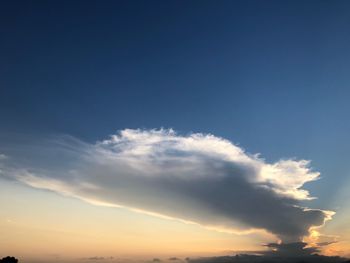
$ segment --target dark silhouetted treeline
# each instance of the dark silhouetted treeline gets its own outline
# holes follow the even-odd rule
[[[7,256],[7,257],[2,258],[0,261],[0,263],[18,263],[18,259],[17,259],[14,257]]]

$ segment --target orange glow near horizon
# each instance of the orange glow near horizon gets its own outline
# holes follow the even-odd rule
[[[124,209],[96,206],[74,199],[61,196],[51,192],[33,189],[11,182],[2,182],[0,197],[0,225],[1,233],[0,238],[1,256],[13,255],[24,259],[23,262],[46,260],[73,260],[97,256],[106,257],[145,258],[178,256],[176,257],[223,255],[234,251],[263,250],[261,244],[270,242],[273,236],[262,233],[254,233],[247,235],[238,235],[209,230],[198,225],[186,224],[177,221],[154,217],[133,212]]]
[[[91,257],[111,257],[115,258],[148,259],[155,257],[164,258],[176,256],[176,257],[226,255],[241,251],[257,251],[266,249],[261,245],[271,242],[276,242],[276,237],[265,232],[253,233],[243,235],[221,232],[205,228],[195,224],[186,224],[181,222],[134,212],[123,208],[108,207],[92,205],[77,199],[62,196],[49,191],[34,189],[15,182],[1,181],[0,188],[0,246],[2,250],[0,256],[14,255],[26,263],[47,261],[60,261],[64,262],[84,259]],[[336,255],[349,257],[350,242],[346,241],[350,234],[346,227],[349,213],[344,208],[341,213],[337,213],[338,221],[330,220],[323,229],[314,228],[310,230],[310,236],[304,239],[310,244],[315,244],[319,242],[338,240],[334,234],[341,234],[340,241],[322,248],[322,254],[332,256]]]

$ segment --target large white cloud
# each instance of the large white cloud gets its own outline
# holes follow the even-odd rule
[[[300,188],[306,183],[315,180],[320,174],[309,169],[307,160],[283,160],[271,164],[267,163],[256,155],[251,155],[229,141],[212,135],[196,134],[181,136],[170,130],[134,130],[126,129],[106,140],[91,144],[69,137],[58,137],[53,140],[19,147],[7,147],[7,165],[2,167],[2,174],[36,188],[48,189],[66,195],[73,196],[92,203],[102,205],[123,206],[136,210],[200,224],[204,226],[229,231],[238,231],[265,230],[274,234],[286,242],[299,241],[306,235],[311,227],[323,225],[325,221],[331,218],[333,212],[301,207],[299,201],[311,199],[308,192]]]

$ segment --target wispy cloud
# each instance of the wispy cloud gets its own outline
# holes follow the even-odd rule
[[[299,242],[308,232],[311,227],[320,226],[333,215],[333,212],[302,207],[299,201],[312,199],[308,192],[301,187],[306,183],[318,179],[320,173],[310,170],[308,160],[281,160],[275,163],[268,163],[256,155],[251,155],[229,141],[212,135],[200,134],[179,135],[172,130],[133,130],[127,129],[107,139],[91,145],[70,137],[57,137],[49,143],[41,143],[39,151],[12,151],[11,160],[17,160],[13,165],[9,163],[3,170],[3,174],[33,187],[51,190],[66,195],[76,197],[97,205],[120,206],[151,214],[199,224],[204,226],[221,230],[241,233],[258,230],[264,230],[274,234],[285,242]],[[38,146],[29,144],[28,149]]]

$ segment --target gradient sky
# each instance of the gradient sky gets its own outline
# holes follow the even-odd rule
[[[8,155],[8,142],[19,145],[21,140],[37,140],[46,136],[66,134],[92,144],[126,128],[135,129],[172,128],[182,134],[194,132],[209,133],[232,141],[250,153],[260,153],[267,162],[276,162],[281,159],[291,158],[311,160],[311,167],[321,173],[321,179],[305,186],[317,199],[312,201],[312,207],[336,211],[334,218],[322,231],[329,235],[339,235],[338,242],[324,253],[345,254],[350,247],[349,173],[350,95],[350,1],[20,1],[3,1],[0,5],[0,154]],[[238,235],[223,233],[171,220],[162,219],[118,208],[99,207],[47,191],[35,189],[13,181],[0,178],[0,246],[6,248],[0,256],[11,253],[27,260],[42,258],[56,260],[64,258],[86,258],[96,256],[181,256],[239,250],[257,250],[262,242],[274,241],[269,234]]]

